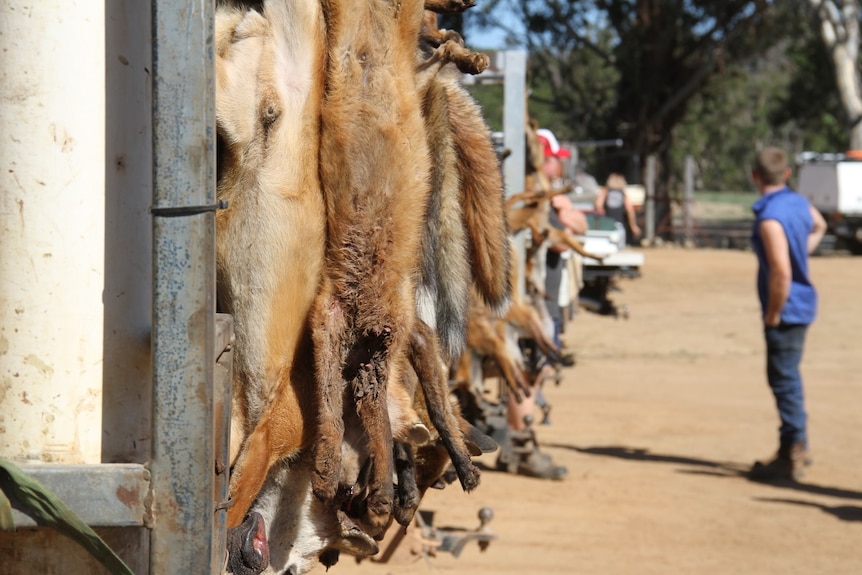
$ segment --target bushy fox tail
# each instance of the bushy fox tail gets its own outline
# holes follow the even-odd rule
[[[446,86],[450,122],[457,159],[456,164],[461,183],[464,219],[469,240],[469,247],[474,279],[477,290],[487,305],[497,310],[504,309],[510,295],[509,272],[511,264],[504,207],[504,191],[502,175],[497,157],[492,143],[490,130],[484,120],[481,109],[466,89],[451,81]]]

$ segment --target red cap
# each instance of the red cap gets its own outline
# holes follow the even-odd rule
[[[537,137],[539,141],[543,146],[545,157],[553,156],[561,159],[570,158],[572,153],[567,149],[560,146],[555,136],[550,130],[544,129],[536,129]]]

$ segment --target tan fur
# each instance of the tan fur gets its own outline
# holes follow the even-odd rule
[[[479,484],[479,472],[472,464],[462,433],[460,421],[460,412],[449,403],[448,378],[448,370],[442,358],[435,334],[423,322],[416,322],[410,343],[408,358],[412,367],[418,377],[428,419],[438,434],[441,442],[452,461],[464,491],[471,491]]]
[[[456,160],[454,168],[461,183],[461,199],[469,243],[471,262],[476,287],[487,304],[499,310],[504,308],[509,295],[507,273],[511,264],[507,248],[505,213],[503,207],[503,181],[498,158],[491,140],[491,133],[485,121],[480,107],[461,83],[451,63],[458,65],[466,73],[477,73],[487,67],[488,61],[486,54],[470,52],[464,48],[463,40],[457,33],[442,31],[437,28],[436,15],[426,12],[423,21],[420,48],[418,52],[417,83],[426,97],[426,109],[429,100],[440,99],[439,93],[445,94],[445,114],[449,127]],[[467,62],[475,63],[479,67],[472,70]],[[432,122],[430,130],[436,129]]]
[[[423,287],[431,292],[419,294],[432,300],[436,294],[436,317],[430,317],[425,300],[420,298],[420,317],[437,330],[446,356],[450,358],[460,354],[464,330],[464,319],[469,286],[464,280],[465,269],[470,266],[473,280],[490,305],[502,310],[508,296],[506,275],[511,264],[507,252],[502,176],[490,136],[479,107],[461,84],[447,56],[438,50],[429,52],[427,42],[441,33],[436,26],[436,15],[426,12],[422,30],[423,46],[418,55],[417,81],[423,94],[423,113],[428,141],[432,156],[432,192],[424,243],[426,261],[423,273]],[[450,42],[448,34],[443,32],[440,41]]]
[[[449,119],[448,99],[442,85],[435,81],[428,86],[423,99],[423,113],[429,150],[431,154],[431,192],[423,237],[423,259],[421,279],[417,302],[418,317],[437,332],[445,360],[460,355],[464,342],[465,325],[470,287],[473,281],[473,273],[470,263],[469,247],[462,202],[462,183],[458,173],[453,131]]]
[[[559,358],[561,351],[553,340],[552,334],[548,332],[540,314],[531,303],[523,301],[520,296],[519,290],[513,289],[512,301],[505,315],[502,319],[509,322],[535,341],[539,348],[549,359],[554,360]],[[525,284],[518,266],[513,266],[510,280],[513,286]],[[511,244],[514,258],[515,245]]]
[[[462,73],[475,75],[484,71],[490,64],[490,58],[484,53],[472,51],[466,48],[462,36],[455,31],[431,30],[423,30],[422,39],[434,48],[426,60],[420,63],[417,70],[424,71],[442,63],[454,63]]]
[[[546,176],[540,172],[536,172],[527,177],[527,191],[513,196],[506,201],[507,219],[510,235],[527,228],[531,233],[531,243],[527,251],[526,261],[529,268],[537,250],[542,244],[551,245],[562,245],[585,257],[592,258],[601,261],[602,257],[585,250],[583,244],[566,230],[562,230],[551,226],[549,221],[550,201],[556,195],[568,193],[571,188],[552,189]],[[520,206],[517,202],[523,202]]]
[[[424,6],[426,10],[432,11],[438,13],[459,13],[476,5],[474,0],[424,0]]]
[[[423,444],[428,432],[412,405],[416,396],[404,390],[404,370],[420,373],[422,410],[457,469],[465,490],[479,483],[463,435],[463,420],[449,400],[444,362],[436,333],[416,318],[415,296],[420,275],[419,248],[429,229],[439,236],[435,276],[442,276],[453,317],[463,313],[473,260],[476,283],[486,302],[502,307],[509,294],[499,283],[509,269],[508,254],[496,240],[505,236],[501,174],[480,109],[451,76],[436,74],[448,59],[482,62],[459,50],[438,52],[437,61],[417,68],[419,29],[423,4],[414,0],[391,3],[385,0],[264,1],[264,13],[219,7],[216,26],[218,128],[220,137],[219,196],[231,203],[218,217],[219,305],[234,317],[238,331],[233,429],[244,441],[233,471],[229,524],[237,525],[251,505],[264,505],[273,532],[285,534],[286,514],[300,510],[272,507],[274,500],[299,501],[307,480],[324,507],[302,504],[308,520],[302,566],[321,544],[370,552],[369,539],[356,530],[380,534],[392,511],[392,439]],[[358,482],[369,461],[371,473],[362,489],[360,511],[348,517],[334,496],[340,487]],[[435,221],[425,219],[432,192],[429,147],[435,150],[437,209]],[[267,503],[254,503],[266,483]],[[312,453],[303,456],[302,448],[313,445]],[[294,494],[282,500],[278,490]]]
[[[505,322],[501,320],[474,297],[467,325],[467,348],[481,356],[492,358],[497,364],[502,373],[505,382],[517,401],[522,401],[522,392],[529,396],[530,382],[518,358],[514,357],[509,349],[505,331]],[[461,359],[462,364],[461,371],[469,374],[469,367],[465,364],[469,359],[469,353],[464,353]]]
[[[504,308],[510,294],[508,275],[511,263],[506,232],[507,228],[503,206],[503,187],[502,176],[492,142],[489,129],[485,123],[479,106],[459,83],[448,81],[446,85],[450,116],[458,161],[457,168],[462,181],[462,199],[466,225],[470,240],[470,249],[476,287],[486,304],[496,309]]]
[[[528,117],[526,120],[525,133],[527,148],[527,154],[526,171],[528,176],[534,173],[540,173],[544,162],[544,147],[540,142],[537,135],[538,123],[533,119]]]
[[[356,410],[369,436],[369,448],[373,463],[368,508],[370,517],[381,530],[392,512],[392,437],[385,403],[387,382],[398,380],[415,314],[415,298],[422,226],[429,189],[429,165],[421,115],[421,103],[414,79],[415,56],[423,5],[416,0],[406,0],[396,4],[382,0],[324,0],[328,49],[325,98],[322,108],[320,169],[327,209],[328,239],[324,288],[313,309],[320,417],[316,436],[314,494],[323,501],[334,500],[340,472],[342,389],[349,383]]]
[[[317,173],[317,119],[322,90],[322,27],[316,1],[297,0],[289,7],[279,3],[265,3],[266,17],[254,11],[243,11],[220,7],[216,20],[216,122],[222,143],[219,166],[218,197],[229,201],[229,207],[217,214],[217,257],[219,305],[235,319],[236,346],[233,409],[234,429],[243,429],[232,442],[232,457],[238,456],[238,440],[248,436],[248,448],[240,456],[232,477],[232,492],[240,494],[240,502],[229,510],[229,525],[239,524],[272,462],[272,453],[291,455],[304,443],[305,420],[314,409],[300,409],[299,399],[311,395],[296,375],[304,369],[294,361],[305,362],[305,371],[311,373],[306,316],[318,289],[324,246],[324,204]],[[306,345],[306,355],[297,357],[299,346]],[[264,476],[248,478],[249,469]],[[270,448],[275,442],[280,446],[276,453]]]

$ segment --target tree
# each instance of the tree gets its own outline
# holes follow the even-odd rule
[[[854,0],[809,0],[811,5],[815,8],[820,20],[820,30],[822,39],[831,54],[835,70],[835,77],[842,105],[850,123],[850,149],[862,151],[862,88],[860,88],[860,76],[858,58],[860,36],[859,31],[859,22],[860,16],[858,2]]]
[[[805,150],[820,152],[836,152],[846,148],[848,137],[846,117],[836,85],[836,75],[831,54],[827,49],[819,34],[819,18],[812,9],[795,23],[788,36],[784,52],[789,62],[786,69],[787,87],[775,96],[776,105],[770,110],[769,123],[774,129],[786,134],[792,134],[792,144],[782,143],[789,151],[798,152]]]
[[[553,101],[563,109],[571,108],[573,94],[590,94],[596,77],[566,65],[576,60],[574,52],[593,53],[596,62],[615,69],[613,92],[603,103],[599,118],[589,118],[594,127],[604,126],[610,133],[596,134],[592,137],[622,137],[631,158],[637,159],[656,154],[658,161],[657,195],[664,205],[658,207],[659,216],[669,213],[668,190],[671,181],[670,156],[675,130],[685,116],[691,100],[732,63],[750,58],[762,52],[781,37],[782,18],[801,2],[795,0],[574,0],[492,0],[485,11],[476,13],[476,22],[506,26],[506,20],[494,11],[506,6],[517,15],[513,21],[524,23],[524,34],[519,40],[516,27],[509,26],[509,38],[530,50],[533,74],[536,79],[544,79],[551,88]]]

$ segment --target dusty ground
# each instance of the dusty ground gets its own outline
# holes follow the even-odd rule
[[[496,515],[490,526],[499,537],[485,552],[470,544],[457,559],[447,552],[428,557],[406,555],[383,565],[344,557],[329,573],[342,574],[677,574],[862,574],[862,355],[858,345],[862,304],[862,258],[834,257],[813,259],[813,275],[821,295],[821,313],[809,336],[804,363],[814,464],[801,484],[781,487],[750,482],[739,474],[756,459],[770,456],[776,447],[778,422],[763,372],[763,349],[754,284],[754,255],[739,251],[648,249],[642,279],[624,282],[614,301],[631,306],[628,322],[581,312],[568,327],[564,341],[578,353],[578,362],[560,386],[545,391],[553,406],[552,425],[537,428],[543,448],[570,470],[563,482],[548,482],[485,470],[480,487],[468,496],[454,486],[427,494],[421,509],[435,512],[435,525],[475,528],[478,508],[490,506]],[[415,527],[399,550],[417,549]],[[493,466],[494,454],[481,460]]]

